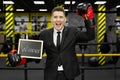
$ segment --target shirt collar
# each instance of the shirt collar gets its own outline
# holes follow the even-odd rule
[[[59,31],[59,32],[63,33],[62,32],[64,28],[64,27]],[[54,27],[54,32],[57,33],[58,32]]]

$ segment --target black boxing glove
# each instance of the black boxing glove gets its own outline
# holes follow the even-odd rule
[[[13,67],[27,63],[26,62],[26,58],[21,58],[20,54],[17,54],[17,50],[11,50],[8,54],[8,60],[11,66]]]
[[[95,27],[94,14],[92,6],[90,3],[81,3],[77,5],[76,14],[82,16],[85,21],[87,21],[85,20],[89,21],[89,25],[92,29],[93,28]]]
[[[89,3],[79,3],[77,6],[77,13],[80,15],[88,13],[87,12],[88,7],[92,5]]]
[[[12,66],[16,66],[21,60],[21,58],[19,54],[17,54],[17,50],[13,50],[9,52],[8,56],[8,60],[11,65]]]

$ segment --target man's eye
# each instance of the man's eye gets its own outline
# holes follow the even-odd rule
[[[63,18],[63,16],[60,16],[60,18]]]
[[[54,16],[54,18],[57,18],[57,16]]]

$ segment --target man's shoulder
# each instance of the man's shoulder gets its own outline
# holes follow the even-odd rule
[[[53,30],[53,28],[48,28],[42,31],[46,32],[49,32]]]
[[[42,34],[43,32],[43,34],[51,32],[53,29],[54,28],[49,28],[51,29],[46,29],[41,31]]]
[[[65,27],[65,29],[72,31],[76,30],[78,28],[76,27],[72,27],[68,26],[70,27]]]

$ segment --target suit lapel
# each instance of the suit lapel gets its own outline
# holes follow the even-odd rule
[[[61,48],[65,47],[63,46],[66,40],[67,32],[67,28],[65,26],[62,34],[62,37]]]
[[[54,33],[53,27],[50,32],[50,37],[49,35],[50,41],[50,42],[52,45],[52,46],[56,47],[53,41],[53,31]]]

